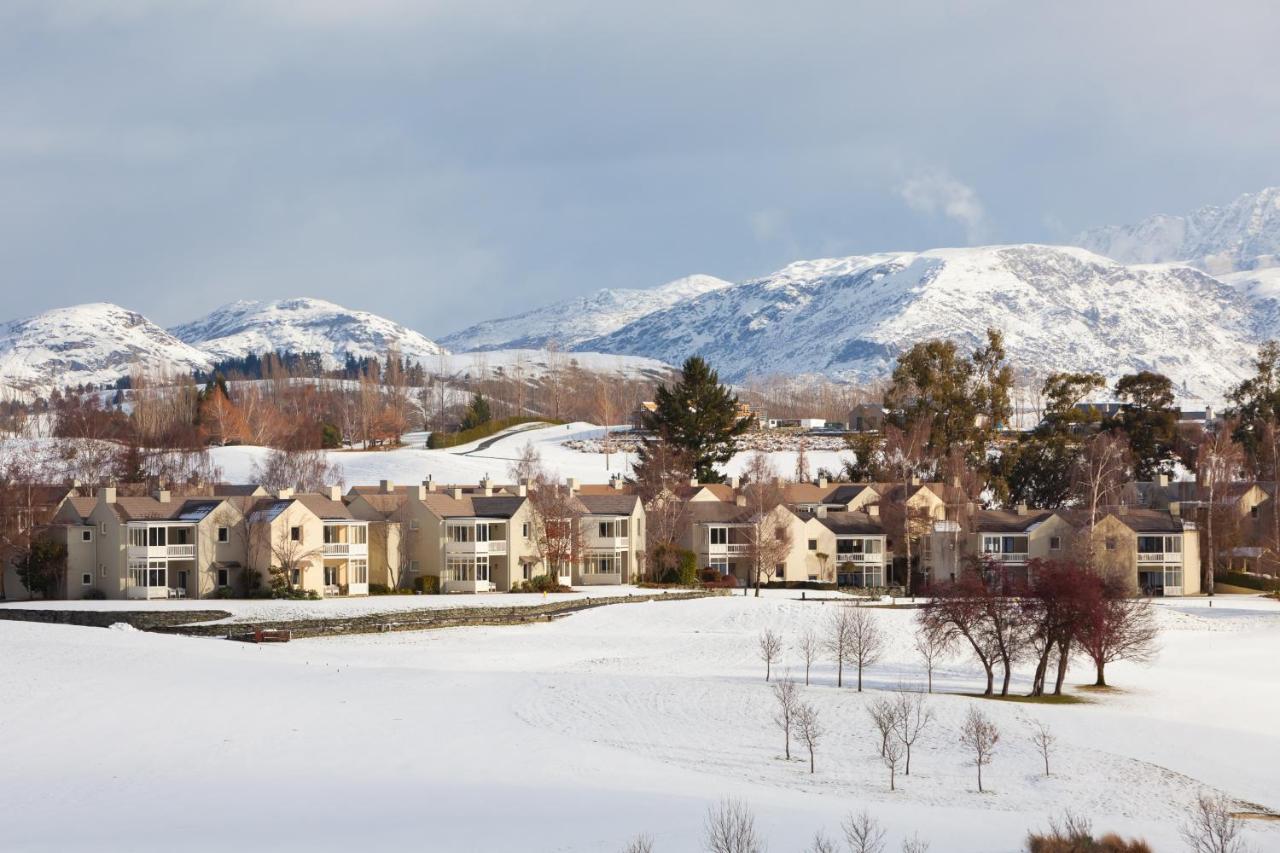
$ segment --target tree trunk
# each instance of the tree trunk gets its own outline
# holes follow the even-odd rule
[[[857,692],[862,692],[862,679],[863,665],[861,659],[858,663],[857,676]]]
[[[931,663],[927,667],[927,675],[928,693],[931,694],[932,692],[932,671],[933,667]]]
[[[1207,512],[1207,539],[1208,553],[1205,557],[1204,564],[1204,592],[1211,597],[1214,593],[1214,559],[1215,555],[1213,523],[1214,511],[1214,488],[1211,482],[1209,492],[1209,504]]]
[[[813,774],[814,772],[814,752],[811,746],[809,750],[810,762],[810,773]]]
[[[1044,648],[1039,659],[1033,680],[1033,685],[1029,696],[1042,696],[1044,692],[1044,684],[1047,672],[1048,660],[1053,644],[1051,641],[1046,641]]]
[[[911,752],[911,746],[908,742],[905,746],[906,750],[905,761],[905,771],[904,775],[910,776]]]
[[[986,661],[983,661],[983,665],[986,673],[986,688],[983,696],[992,696],[994,693],[994,681],[993,668],[992,664]]]
[[[1105,679],[1105,663],[1096,659],[1095,658],[1096,674],[1095,687],[1107,687]]]
[[[980,760],[977,764],[978,787],[979,793],[983,792],[982,780],[981,765],[982,767]]]
[[[1062,695],[1062,690],[1069,663],[1071,639],[1067,637],[1059,640],[1059,659],[1057,667],[1054,695],[1058,696]]]
[[[842,688],[843,661],[842,660],[838,662],[838,677],[837,686]]]
[[[790,761],[790,751],[789,747],[790,737],[790,724],[785,729],[784,740],[785,738],[785,754],[786,760]]]
[[[1011,663],[1007,654],[1002,654],[1003,679],[1001,696],[1007,696],[1011,677]]]

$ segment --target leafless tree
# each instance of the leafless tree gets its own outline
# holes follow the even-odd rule
[[[976,707],[970,706],[960,733],[960,742],[972,751],[977,771],[978,791],[983,793],[982,767],[991,763],[995,748],[999,740],[999,732],[994,722]]]
[[[685,503],[680,496],[680,489],[687,486],[693,473],[693,468],[688,456],[666,441],[657,439],[644,442],[639,461],[633,467],[633,479],[637,493],[645,509],[645,561],[651,579],[659,580],[666,571],[675,567],[678,540],[684,526],[686,513]]]
[[[294,577],[295,573],[301,574],[320,553],[318,548],[304,544],[301,538],[294,538],[290,526],[281,524],[271,541],[270,554],[271,558],[270,573],[277,578],[277,583],[288,590],[293,590],[295,585]],[[265,525],[269,522],[257,522]]]
[[[653,853],[653,841],[650,835],[642,834],[635,838],[624,848],[623,853]]]
[[[1205,513],[1206,523],[1206,552],[1203,556],[1203,591],[1211,596],[1214,591],[1214,579],[1220,548],[1215,537],[1215,517],[1224,515],[1218,504],[1222,493],[1239,474],[1244,462],[1244,450],[1233,440],[1234,421],[1226,420],[1217,429],[1204,434],[1199,443],[1196,456],[1198,480],[1207,493],[1208,505]]]
[[[809,755],[810,773],[813,774],[815,770],[814,759],[816,747],[825,732],[820,720],[818,710],[812,705],[808,703],[801,703],[796,711],[795,722],[797,737],[806,745]]]
[[[531,527],[530,536],[534,550],[549,574],[559,574],[572,567],[582,553],[584,537],[582,519],[585,509],[566,483],[543,476],[528,491]]]
[[[920,838],[918,833],[913,833],[912,837],[903,841],[902,848],[902,853],[928,853],[930,847],[930,843]]]
[[[806,626],[800,636],[796,649],[800,654],[805,666],[805,687],[810,685],[810,672],[812,664],[818,657],[821,650],[821,644],[817,635],[810,626]]]
[[[508,475],[514,482],[527,485],[535,482],[545,475],[540,452],[531,441],[527,441],[517,457],[508,467]]]
[[[746,557],[753,574],[752,583],[758,598],[764,578],[773,574],[775,567],[785,561],[791,550],[791,535],[783,520],[790,515],[783,505],[785,494],[779,477],[768,455],[758,451],[749,460],[744,473],[747,482],[740,492],[746,503],[749,525],[745,528],[747,551]]]
[[[868,703],[865,708],[881,738],[880,753],[883,757],[894,731],[896,708],[892,700],[887,697],[880,696]]]
[[[844,606],[838,606],[829,619],[824,647],[837,663],[837,686],[842,687],[843,665],[851,660],[853,640],[852,608]]]
[[[896,790],[896,773],[903,760],[905,752],[903,744],[895,738],[891,737],[884,742],[884,748],[881,753],[881,761],[889,772],[890,790]]]
[[[795,682],[790,678],[785,676],[778,682],[773,684],[772,690],[777,703],[777,708],[773,717],[775,724],[784,732],[785,758],[790,761],[790,738],[796,726],[796,715],[799,705],[799,693]]]
[[[955,646],[955,633],[937,627],[922,623],[914,635],[914,646],[926,668],[927,678],[927,692],[932,693],[932,677],[937,664],[951,655]]]
[[[913,527],[913,513],[908,503],[912,481],[928,463],[927,454],[932,422],[922,418],[902,429],[887,423],[884,430],[885,440],[882,452],[885,466],[894,473],[896,484],[901,490],[901,539],[906,560],[907,584],[907,594],[914,594],[914,576],[912,562],[912,540],[917,531]]]
[[[1190,816],[1181,831],[1182,836],[1192,853],[1245,853],[1249,849],[1241,835],[1243,831],[1243,821],[1233,812],[1229,800],[1224,796],[1202,792],[1193,806]]]
[[[320,492],[330,485],[341,485],[343,481],[342,469],[337,464],[330,464],[324,451],[318,450],[293,450],[271,449],[262,462],[254,461],[251,473],[251,480],[271,492],[277,492],[283,489],[293,489],[299,492]]]
[[[862,692],[863,670],[878,661],[885,647],[885,636],[870,608],[852,607],[849,650],[851,661],[855,663],[857,668],[857,691]]]
[[[806,483],[811,479],[811,475],[807,452],[807,441],[802,437],[798,443],[794,481],[798,483]]]
[[[839,853],[839,848],[836,842],[828,838],[823,832],[818,831],[815,835],[813,840],[806,853]]]
[[[1047,724],[1039,719],[1033,722],[1035,729],[1032,736],[1033,743],[1042,756],[1044,763],[1046,777],[1050,776],[1050,756],[1057,739]]]
[[[1109,432],[1100,432],[1085,443],[1080,457],[1073,472],[1073,492],[1083,509],[1087,510],[1089,538],[1085,542],[1091,557],[1093,548],[1092,533],[1105,506],[1116,503],[1128,479],[1131,466],[1128,443],[1123,435]]]
[[[770,629],[764,629],[759,638],[759,655],[766,664],[766,681],[770,681],[772,664],[779,659],[783,648],[783,642],[781,637]]]
[[[885,849],[885,829],[868,811],[864,810],[856,815],[850,814],[842,825],[850,853],[882,853]]]
[[[905,757],[904,774],[910,776],[912,747],[934,719],[933,710],[927,703],[925,694],[918,691],[899,688],[893,704],[893,732],[905,749]]]
[[[753,815],[743,801],[731,798],[725,798],[716,806],[709,809],[706,817],[704,829],[704,845],[707,853],[763,853],[765,847],[763,841],[756,832]]]

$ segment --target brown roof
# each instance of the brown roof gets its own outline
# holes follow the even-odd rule
[[[324,495],[306,493],[294,495],[294,500],[300,503],[320,519],[349,519],[353,518],[347,506],[342,501],[335,501]]]
[[[1054,515],[1054,511],[1042,510],[1033,510],[1024,515],[1016,512],[1001,510],[979,510],[973,516],[973,529],[977,532],[1000,532],[1019,533],[1026,532]]]
[[[596,515],[629,515],[633,513],[639,500],[635,494],[616,494],[578,494],[579,501],[583,504],[588,513]]]
[[[583,496],[588,495],[618,495],[635,494],[636,488],[634,484],[624,482],[621,488],[616,488],[610,484],[582,484],[578,486],[576,493]]]
[[[400,510],[406,503],[408,499],[406,494],[369,494],[360,496],[363,501],[383,515],[390,515]]]
[[[864,512],[828,512],[825,517],[816,519],[836,535],[849,534],[879,535],[885,532],[882,524],[879,519]]]
[[[489,496],[464,494],[461,498],[455,499],[449,494],[433,492],[426,495],[425,505],[435,514],[443,518],[509,518],[515,514],[526,501],[525,497],[502,495]]]
[[[72,506],[74,510],[81,519],[86,519],[92,514],[93,510],[97,503],[97,498],[73,496],[67,499],[67,503]]]

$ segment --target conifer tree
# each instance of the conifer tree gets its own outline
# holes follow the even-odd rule
[[[1127,435],[1137,478],[1141,480],[1151,480],[1155,474],[1168,471],[1172,457],[1177,429],[1177,416],[1172,382],[1164,375],[1149,370],[1120,377],[1114,389],[1123,406],[1109,424],[1114,429],[1121,430]]]
[[[740,417],[738,398],[719,382],[718,374],[700,356],[692,356],[683,364],[681,380],[668,388],[665,384],[659,386],[655,394],[655,410],[644,415],[644,427],[684,453],[692,464],[695,477],[701,482],[719,482],[723,479],[714,466],[727,462],[734,454],[734,439],[751,427],[752,417]]]

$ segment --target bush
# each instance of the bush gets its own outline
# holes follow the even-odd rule
[[[338,427],[330,423],[321,423],[320,434],[321,447],[324,449],[339,449],[342,445],[342,435]]]
[[[1263,592],[1275,592],[1280,591],[1280,578],[1263,575],[1251,574],[1239,572],[1215,573],[1215,581],[1228,585],[1257,590]]]
[[[530,417],[511,417],[488,421],[472,428],[453,433],[432,432],[428,438],[428,449],[439,449],[457,446],[488,437],[508,428],[526,423],[537,423],[562,424],[562,421]]]
[[[413,580],[413,587],[415,591],[424,594],[439,594],[440,590],[439,577],[427,575],[418,577]]]
[[[229,586],[222,586],[215,589],[212,597],[219,599],[230,599],[236,597],[233,588]]]
[[[572,588],[559,584],[555,575],[544,574],[536,576],[529,580],[519,582],[513,586],[512,592],[532,593],[543,592],[571,592]]]
[[[703,586],[710,589],[729,589],[738,588],[741,584],[740,580],[735,576],[731,574],[723,575],[715,570],[704,570],[704,574]],[[713,573],[714,576],[710,579],[704,579],[708,571]]]
[[[389,586],[385,584],[369,583],[369,595],[411,595],[415,592],[409,589],[395,588]]]
[[[772,581],[762,585],[766,588],[771,589],[788,589],[821,590],[833,591],[838,589],[837,584],[828,582],[806,581]]]
[[[1142,839],[1125,839],[1114,833],[1109,833],[1097,838],[1093,836],[1091,822],[1086,818],[1079,817],[1068,812],[1061,826],[1055,819],[1050,819],[1050,827],[1048,831],[1028,833],[1026,844],[1026,853],[1152,853],[1152,848]]]
[[[83,593],[82,598],[85,600],[105,600],[106,596],[103,591],[95,588],[87,590]]]

